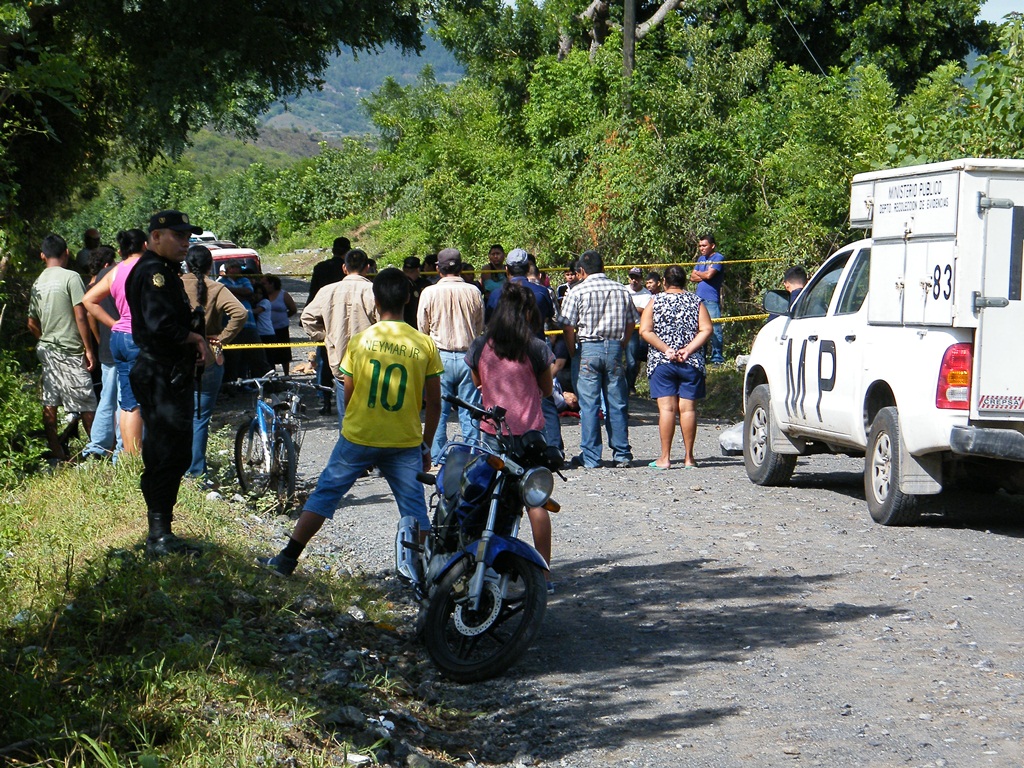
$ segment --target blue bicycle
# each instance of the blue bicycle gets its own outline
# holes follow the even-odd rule
[[[298,457],[303,435],[303,413],[305,408],[301,401],[302,389],[317,390],[316,386],[311,383],[285,376],[268,375],[239,381],[239,385],[250,384],[255,386],[255,414],[238,428],[235,441],[235,465],[239,484],[243,493],[258,498],[272,491],[279,509],[285,508],[295,495]],[[283,396],[265,394],[266,385],[271,382],[285,384]]]

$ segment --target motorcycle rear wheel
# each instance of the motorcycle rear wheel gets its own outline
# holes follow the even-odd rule
[[[456,596],[465,594],[472,572],[469,560],[463,560],[444,576],[431,597],[423,628],[423,639],[431,658],[445,677],[460,683],[478,682],[500,675],[513,665],[525,652],[538,633],[546,610],[547,596],[544,571],[537,565],[517,556],[508,556],[496,570],[509,575],[505,598],[501,598],[495,581],[487,580],[479,611],[471,611],[457,601]]]

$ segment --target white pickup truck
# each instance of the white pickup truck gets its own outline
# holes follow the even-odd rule
[[[864,488],[871,517],[883,525],[907,525],[918,519],[918,496],[938,493],[951,481],[965,480],[975,487],[1024,490],[1024,356],[1016,343],[1024,341],[1022,277],[1024,270],[1024,160],[965,159],[855,175],[851,190],[851,226],[870,230],[871,237],[842,247],[823,264],[790,308],[786,293],[769,292],[764,308],[781,316],[765,324],[754,341],[744,380],[744,459],[749,478],[759,486],[788,483],[799,455],[833,452],[865,456]]]

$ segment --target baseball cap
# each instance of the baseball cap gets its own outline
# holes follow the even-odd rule
[[[454,248],[446,248],[437,253],[437,265],[439,269],[449,269],[453,267],[461,266],[461,254],[459,250]]]
[[[414,256],[410,256],[405,259],[403,263],[403,269],[417,269],[421,268],[421,263],[418,257]]]
[[[630,278],[643,279],[643,272],[641,268],[635,267],[628,270],[628,277]]]
[[[148,231],[151,233],[156,230],[161,229],[169,229],[180,232],[185,231],[195,234],[202,234],[203,228],[191,224],[187,215],[177,210],[170,209],[159,211],[150,218]]]
[[[505,260],[506,266],[514,266],[525,265],[528,261],[528,254],[523,248],[515,248],[507,254]]]

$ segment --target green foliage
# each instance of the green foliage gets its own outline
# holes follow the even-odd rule
[[[418,4],[410,0],[313,0],[299,4],[286,0],[207,2],[183,0],[174,5],[174,18],[187,20],[188,34],[168,34],[168,10],[163,0],[91,0],[71,3],[18,1],[5,4],[0,28],[0,215],[32,221],[47,218],[77,191],[89,198],[108,171],[117,164],[144,167],[159,156],[180,157],[192,133],[207,125],[244,136],[255,137],[259,116],[274,102],[316,83],[341,43],[355,50],[377,49],[389,41],[411,50],[419,47],[421,35]]]
[[[21,481],[29,473],[37,468],[46,447],[44,441],[34,436],[41,428],[41,406],[33,384],[21,371],[20,365],[12,353],[2,350],[0,354],[0,488],[10,487]],[[0,545],[2,545],[2,532],[0,532]]]
[[[921,81],[888,127],[889,140],[888,153],[892,162],[903,165],[966,156],[1024,158],[1024,120],[1020,107],[1020,92],[1024,69],[1021,58],[1024,47],[1024,15],[1016,12],[998,29],[999,47],[990,54],[979,56],[971,74],[973,85],[964,85],[961,67],[954,65],[943,66]]]
[[[853,174],[877,166],[884,156],[883,133],[886,117],[894,109],[896,96],[883,74],[875,67],[860,67],[848,74],[838,73],[824,79],[794,68],[779,68],[771,75],[766,96],[748,98],[730,120],[729,127],[735,134],[738,150],[730,169],[736,181],[752,193],[742,197],[746,204],[735,232],[743,252],[781,258],[785,262],[754,265],[744,270],[750,276],[754,295],[778,285],[780,271],[791,264],[800,264],[813,271],[824,257],[850,235],[844,225],[848,212],[848,183]]]
[[[440,3],[435,12],[437,24],[431,31],[466,69],[468,75],[493,90],[499,111],[514,124],[518,122],[518,113],[527,96],[533,65],[540,57],[557,53],[559,33],[556,17],[547,3],[538,5],[530,0],[519,0],[513,5],[497,0],[480,0],[476,2]]]
[[[872,64],[881,69],[900,94],[911,91],[919,79],[944,62],[961,60],[972,48],[984,51],[990,49],[987,26],[976,21],[981,2],[977,0],[923,0],[911,3],[894,0],[791,0],[781,5],[771,0],[747,0],[741,4],[709,0],[698,5],[697,17],[713,25],[722,41],[730,47],[738,48],[763,40],[769,41],[780,63],[820,74],[836,67],[844,68]]]
[[[319,572],[286,582],[266,576],[252,565],[252,523],[237,528],[225,502],[207,502],[203,489],[186,484],[179,495],[178,532],[203,540],[203,557],[147,560],[138,545],[146,515],[138,487],[139,461],[125,460],[118,464],[92,463],[37,477],[0,498],[0,736],[0,745],[17,748],[4,756],[18,764],[158,766],[255,765],[289,758],[304,766],[337,765],[346,751],[356,751],[343,733],[324,728],[322,711],[343,701],[377,712],[408,692],[391,670],[378,664],[351,671],[365,686],[333,688],[321,681],[331,662],[338,667],[343,650],[376,646],[391,620],[387,602],[360,582],[342,575]],[[352,604],[367,612],[370,622],[349,624],[343,632],[330,622]],[[304,636],[311,653],[286,651],[281,638]],[[306,632],[317,620],[338,634]]]

